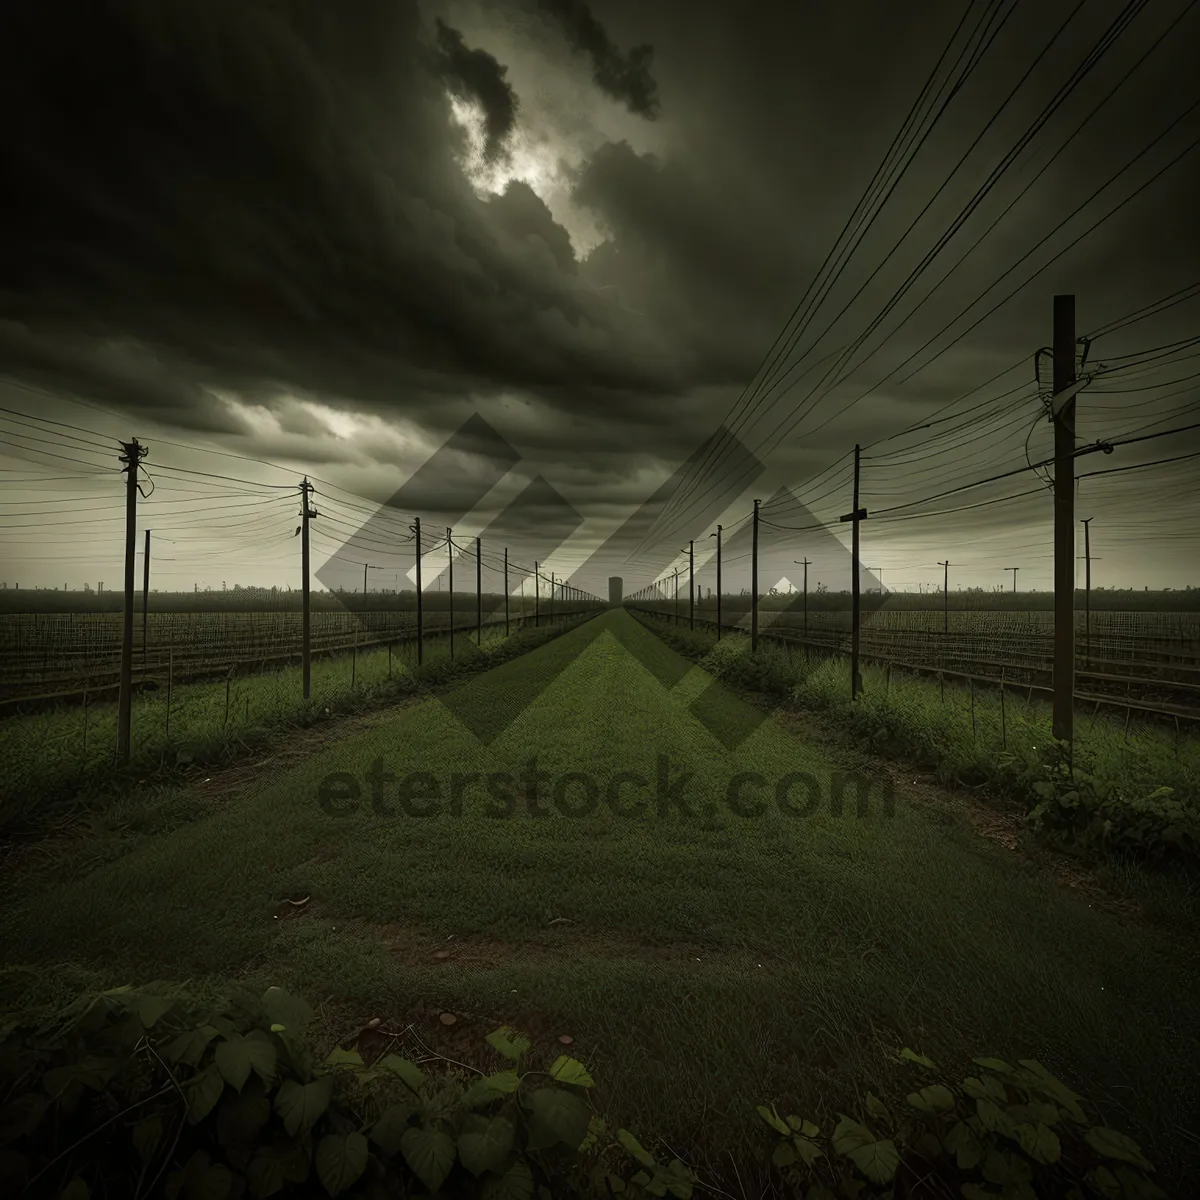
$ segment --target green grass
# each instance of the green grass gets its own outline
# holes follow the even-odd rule
[[[574,1052],[597,1072],[600,1105],[618,1121],[713,1165],[724,1151],[762,1161],[767,1141],[753,1106],[769,1098],[820,1118],[858,1103],[865,1089],[893,1098],[908,1080],[890,1056],[907,1044],[954,1069],[975,1053],[1036,1057],[1098,1104],[1113,1125],[1142,1140],[1153,1160],[1195,1165],[1178,1133],[1200,1123],[1200,996],[1195,959],[1160,930],[1124,923],[976,833],[965,817],[935,809],[904,775],[895,776],[895,811],[833,814],[827,801],[809,817],[786,816],[772,803],[756,818],[735,815],[725,800],[730,779],[747,770],[771,780],[805,771],[827,788],[840,764],[768,720],[730,753],[687,710],[710,678],[618,610],[469,681],[450,704],[461,716],[514,718],[485,746],[440,699],[400,711],[373,730],[328,747],[293,769],[264,774],[218,802],[156,789],[107,814],[109,825],[62,847],[55,861],[10,881],[0,948],[5,959],[118,983],[154,978],[237,976],[253,984],[278,983],[368,1017],[430,1004],[518,1020],[535,1016],[575,1038]],[[364,793],[355,812],[333,817],[318,800],[323,780],[340,771],[364,780],[376,759],[395,774],[519,772],[533,755],[546,773],[587,772],[603,786],[622,770],[656,779],[658,756],[692,776],[689,807],[622,818],[602,803],[591,816],[568,817],[550,800],[539,818],[523,800],[510,818],[487,816],[487,797],[468,792],[458,816],[383,815]],[[281,924],[272,918],[281,897],[310,894],[310,914]],[[745,715],[742,702],[727,696],[714,715],[734,721]],[[433,959],[436,946],[456,948],[446,962]]]

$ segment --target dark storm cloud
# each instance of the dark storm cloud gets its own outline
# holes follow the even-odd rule
[[[486,388],[573,389],[573,399],[671,393],[688,386],[689,356],[631,318],[569,271],[560,231],[519,194],[490,211],[470,190],[454,157],[454,134],[443,84],[426,68],[428,46],[413,2],[361,0],[334,20],[327,5],[295,0],[271,5],[183,0],[165,7],[145,0],[109,0],[80,7],[53,0],[39,6],[6,6],[0,32],[0,84],[7,100],[0,212],[7,238],[0,315],[32,345],[14,349],[3,364],[142,411],[176,407],[180,424],[214,419],[203,389],[216,386],[255,396],[291,389],[374,408],[420,405]],[[162,386],[124,389],[99,361],[110,338],[143,345]]]
[[[486,136],[485,157],[494,162],[502,156],[505,142],[513,130],[517,114],[518,100],[512,87],[506,79],[507,69],[483,49],[467,49],[462,34],[438,18],[436,22],[438,53],[435,60],[436,70],[454,91],[477,101],[484,111]]]
[[[593,66],[593,78],[598,87],[612,97],[625,103],[629,110],[648,119],[654,119],[660,111],[657,84],[649,72],[654,50],[649,44],[637,45],[624,55],[612,41],[584,0],[537,0],[539,10],[559,24],[574,51],[589,56]]]

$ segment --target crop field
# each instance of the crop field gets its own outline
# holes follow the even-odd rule
[[[983,610],[865,609],[862,616],[861,653],[876,659],[1018,685],[1049,687],[1053,660],[1053,612],[1035,609]],[[1098,611],[1076,614],[1076,686],[1081,698],[1131,701],[1162,709],[1165,714],[1200,717],[1200,613],[1181,611]],[[806,613],[796,604],[785,610],[765,606],[759,612],[759,630],[788,637],[819,652],[849,653],[851,638],[851,612],[821,608]],[[750,616],[733,597],[722,605],[722,624],[730,629],[750,630]],[[649,602],[643,607],[688,624],[686,597],[676,610],[675,602]],[[696,606],[696,618],[708,622],[716,621],[715,601]]]
[[[134,624],[134,669],[137,682],[152,681],[164,687],[169,674],[179,681],[234,667],[268,667],[298,656],[302,645],[302,614],[297,605],[284,609],[248,611],[176,611],[136,613]],[[120,665],[123,621],[120,612],[42,612],[0,613],[0,700],[75,692],[116,683]],[[315,607],[310,616],[311,648],[318,653],[372,646],[415,636],[417,625],[415,604],[395,599],[392,607],[353,611],[343,607]],[[422,623],[430,635],[450,629],[451,613],[448,597],[438,596],[438,603],[426,603]],[[456,630],[475,629],[476,596],[456,594],[453,621]],[[503,621],[503,598],[483,596],[484,622]],[[532,602],[511,601],[510,614],[514,621],[533,614]],[[571,602],[557,601],[553,607],[543,602],[543,612],[571,611]]]

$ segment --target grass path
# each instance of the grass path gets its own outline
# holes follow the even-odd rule
[[[981,1052],[1036,1057],[1099,1104],[1112,1123],[1141,1138],[1153,1157],[1190,1152],[1173,1131],[1200,1125],[1200,991],[1194,966],[1164,932],[1127,923],[1063,889],[1029,863],[980,836],[966,818],[934,817],[897,775],[894,813],[832,814],[828,789],[839,763],[769,719],[730,753],[686,709],[709,679],[618,610],[467,683],[457,711],[515,713],[514,697],[536,697],[486,746],[438,700],[410,708],[287,769],[271,771],[195,820],[162,833],[130,834],[123,855],[89,869],[81,862],[55,885],[32,876],[12,899],[0,930],[0,954],[7,963],[84,966],[112,984],[162,977],[236,976],[257,984],[278,983],[362,1016],[408,1012],[417,1004],[538,1022],[575,1037],[574,1050],[596,1073],[602,1107],[649,1138],[661,1133],[676,1147],[763,1154],[763,1132],[752,1105],[777,1097],[791,1110],[825,1117],[869,1088],[890,1097],[907,1081],[889,1057],[903,1043],[952,1065]],[[594,813],[568,816],[542,786],[539,817],[521,794],[511,816],[494,817],[486,783],[464,788],[458,815],[451,811],[452,774],[520,773],[532,757],[551,778],[582,771],[600,786]],[[740,772],[756,772],[770,783],[798,771],[818,780],[824,800],[810,816],[785,815],[772,801],[759,816],[739,816],[727,803],[727,785]],[[396,776],[432,772],[448,798],[436,816],[405,815],[394,784],[373,807],[368,776],[375,761]],[[362,790],[354,811],[332,816],[318,799],[336,773],[355,777]],[[646,799],[642,815],[617,815],[602,797],[617,772],[641,774],[649,790],[623,789],[620,804]],[[686,805],[660,814],[655,794],[661,764],[687,774]],[[311,895],[308,913],[291,921],[274,919],[282,896]],[[586,784],[575,780],[560,806],[577,812]],[[749,804],[772,791],[748,789]]]

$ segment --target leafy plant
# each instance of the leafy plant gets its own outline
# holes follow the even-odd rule
[[[442,1192],[500,1200],[545,1200],[568,1185],[584,1187],[584,1168],[604,1155],[627,1158],[636,1141],[623,1129],[614,1142],[587,1099],[594,1083],[583,1063],[562,1054],[544,1071],[521,1068],[531,1043],[513,1030],[496,1030],[486,1040],[511,1065],[468,1082],[448,1071],[431,1071],[393,1052],[368,1065],[357,1050],[337,1048],[318,1060],[308,1033],[314,1012],[304,1000],[274,987],[261,996],[238,994],[215,1010],[199,1004],[187,991],[160,983],[81,996],[65,1010],[0,1019],[0,1192],[85,1200],[98,1188],[136,1198],[164,1196],[169,1200],[231,1200],[244,1196],[418,1196]],[[664,1167],[635,1155],[641,1169],[627,1182],[615,1163],[603,1166],[602,1194],[690,1197],[691,1177],[679,1162]]]
[[[1089,768],[1090,764],[1076,753],[1074,762],[1066,742],[1052,743],[1042,761],[1032,770],[1029,786],[1036,799],[1027,817],[1033,829],[1062,844],[1084,847],[1130,850],[1151,859],[1200,855],[1200,814],[1175,796],[1173,788],[1160,785],[1144,795],[1128,795],[1108,781],[1097,778]]]
[[[865,1098],[866,1120],[840,1113],[838,1125],[826,1134],[817,1123],[798,1116],[781,1117],[775,1107],[759,1106],[757,1111],[778,1136],[771,1159],[798,1196],[811,1200],[888,1195],[960,1195],[966,1200],[1034,1200],[1063,1197],[1069,1200],[1165,1200],[1165,1193],[1149,1178],[1154,1168],[1131,1138],[1092,1121],[1078,1096],[1035,1060],[1019,1060],[1015,1066],[995,1057],[974,1058],[975,1072],[953,1087],[934,1079],[935,1062],[905,1047],[898,1057],[931,1080],[909,1092],[896,1113],[870,1092]]]

